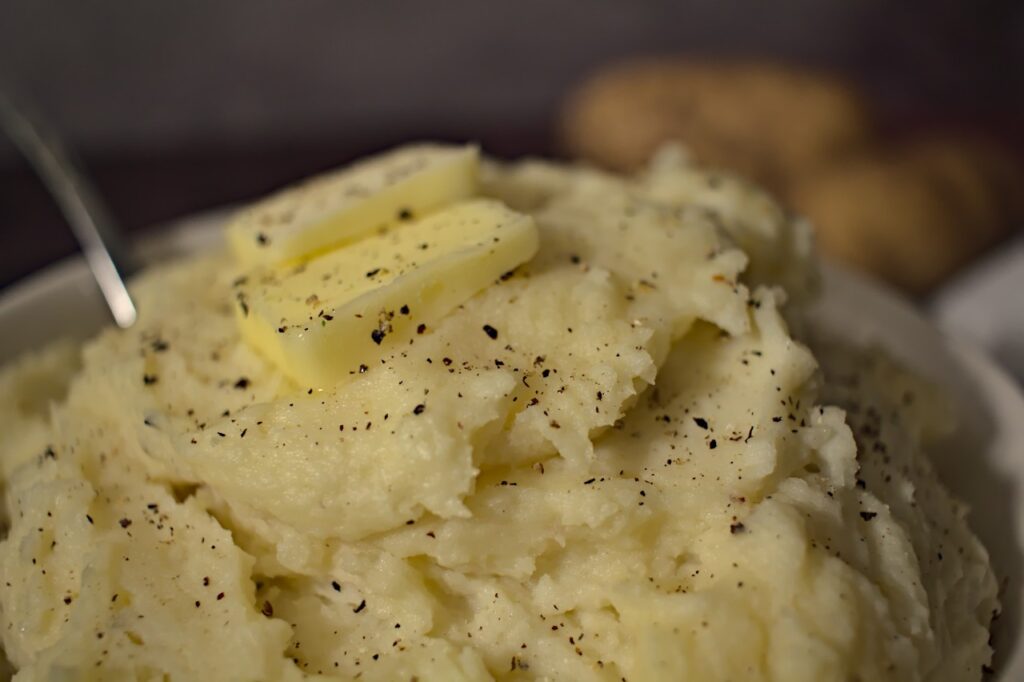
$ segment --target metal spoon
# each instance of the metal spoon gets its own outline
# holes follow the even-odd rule
[[[56,202],[71,228],[116,323],[123,328],[131,327],[137,317],[137,311],[124,282],[124,276],[132,272],[117,229],[109,213],[90,182],[75,164],[57,136],[24,114],[5,93],[0,92],[0,126],[33,167]]]

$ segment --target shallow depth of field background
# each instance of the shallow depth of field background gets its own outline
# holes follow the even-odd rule
[[[1024,5],[1014,1],[893,3],[795,0],[767,3],[714,0],[687,2],[611,2],[560,0],[403,2],[398,0],[255,2],[221,0],[133,3],[110,0],[3,0],[0,4],[0,84],[27,99],[79,152],[121,224],[132,233],[196,210],[250,198],[286,182],[403,140],[422,137],[478,140],[496,155],[558,153],[551,127],[562,98],[571,86],[604,63],[629,55],[676,53],[697,55],[765,57],[836,69],[855,79],[874,98],[885,125],[897,134],[941,124],[987,130],[1019,153],[1024,119]],[[39,183],[5,140],[0,140],[0,287],[74,251],[71,236]]]

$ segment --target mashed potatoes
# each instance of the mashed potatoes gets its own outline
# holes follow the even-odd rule
[[[731,177],[687,167],[668,152],[633,180],[536,162],[484,168],[484,192],[534,216],[541,239],[537,256],[351,378],[320,391],[293,383],[241,340],[231,307],[235,268],[226,252],[155,267],[135,282],[140,321],[131,331],[107,330],[80,350],[62,345],[23,359],[0,374],[0,419],[8,533],[0,548],[0,593],[4,649],[20,680],[730,680],[968,680],[981,678],[997,591],[986,553],[966,526],[965,511],[943,491],[922,451],[943,417],[924,388],[873,354],[823,347],[819,360],[792,336],[814,284],[808,233],[761,192]]]

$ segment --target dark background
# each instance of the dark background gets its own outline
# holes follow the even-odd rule
[[[239,1],[119,2],[115,0],[0,0],[0,84],[31,103],[78,151],[120,223],[131,233],[186,213],[259,195],[282,183],[409,138],[473,139],[498,155],[558,154],[550,132],[563,94],[579,79],[610,60],[630,55],[671,53],[767,57],[839,70],[856,79],[875,99],[891,135],[899,136],[938,124],[986,129],[1020,151],[1024,105],[1024,2],[840,2],[828,0],[649,2],[563,0],[477,1]],[[6,140],[0,139],[0,287],[76,249],[69,232],[43,189]]]

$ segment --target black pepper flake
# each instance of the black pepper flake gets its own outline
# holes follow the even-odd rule
[[[261,246],[265,246],[269,243],[269,239],[265,233],[260,232],[256,235],[256,239],[257,243]]]
[[[746,526],[741,522],[737,522],[730,525],[730,533],[735,535],[736,534],[740,534],[746,532]]]
[[[359,373],[362,374],[368,371],[368,366],[364,364],[360,364],[358,370]]]
[[[717,445],[717,441],[713,438],[709,443],[709,448],[712,449],[716,449]]]
[[[591,478],[586,480],[582,483],[585,485],[589,485],[594,483],[596,479],[595,478]]]
[[[151,347],[154,352],[163,352],[169,349],[169,345],[166,341],[159,339],[152,342]]]
[[[451,358],[445,357],[441,360],[444,366],[449,366],[453,363],[452,362]]]
[[[379,329],[374,329],[371,333],[371,338],[375,344],[380,345],[383,340],[385,336],[385,332],[384,332]]]
[[[339,582],[335,580],[331,580],[331,585],[334,590],[334,591],[339,592],[341,591],[341,586]]]
[[[426,405],[421,403],[416,405],[413,410],[413,414],[418,415],[422,414],[425,411]]]
[[[709,427],[708,422],[703,418],[699,417],[695,417],[693,420],[696,425],[701,428],[707,430]]]
[[[859,514],[861,518],[865,521],[870,521],[877,516],[876,512],[861,511]]]
[[[417,334],[422,334],[426,331],[427,327],[426,325],[421,323],[417,327]]]
[[[407,221],[413,219],[413,212],[408,208],[401,208],[397,214],[398,220],[403,221]]]
[[[158,378],[156,375],[144,374],[143,377],[143,381],[144,385],[152,385],[158,382]]]
[[[63,601],[65,605],[70,605],[72,602],[72,598],[69,596],[63,597]]]
[[[366,607],[366,603],[365,599],[360,602],[360,603],[354,610],[353,608],[353,613],[357,614],[363,611]]]
[[[51,446],[47,446],[43,454],[43,459],[51,459],[55,460],[57,458],[55,452]]]
[[[482,328],[489,338],[493,340],[497,339],[498,335],[498,331],[492,326],[488,324],[484,324]]]
[[[371,278],[375,276],[380,273],[381,269],[381,268],[378,267],[366,272],[366,276],[367,278]]]
[[[410,307],[407,305],[403,305],[399,310],[400,313],[404,315],[409,315],[410,313]]]
[[[119,525],[123,528],[128,528],[132,523],[133,522],[129,519],[127,518],[123,518],[119,520]]]
[[[86,514],[86,518],[89,524],[93,524],[94,522],[93,518],[88,514]]]
[[[268,601],[264,601],[261,609],[261,613],[267,617],[273,617],[274,611],[272,604]]]
[[[221,592],[216,595],[216,598],[218,601],[223,599],[225,597],[225,593],[223,592]]]
[[[203,586],[209,586],[210,582],[210,578],[208,576],[203,578],[202,582]]]
[[[245,377],[241,377],[235,382],[234,387],[236,389],[243,390],[249,387],[250,383],[249,379]]]

